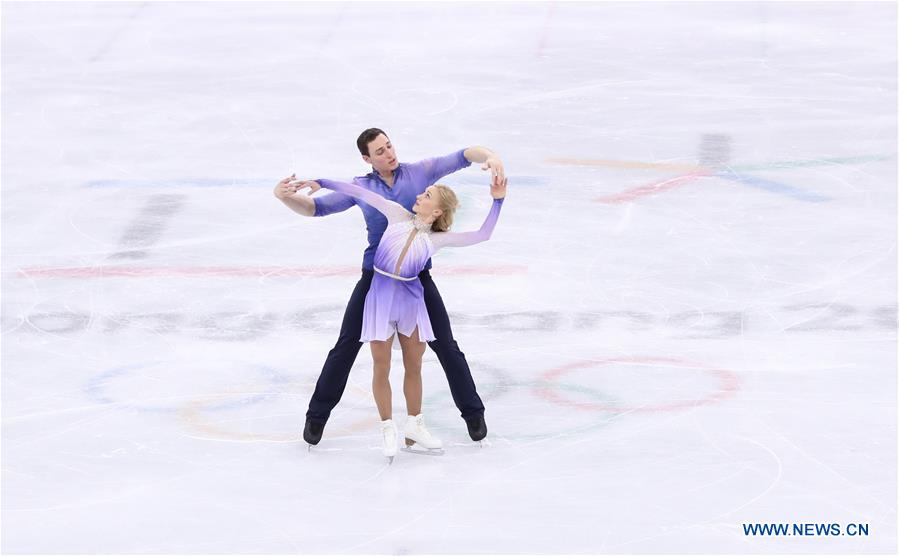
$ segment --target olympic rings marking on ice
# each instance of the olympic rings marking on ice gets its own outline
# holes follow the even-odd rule
[[[208,397],[192,400],[179,410],[179,416],[192,429],[206,435],[207,439],[246,442],[302,442],[301,432],[303,420],[302,412],[297,410],[297,419],[290,421],[295,432],[285,433],[257,433],[237,430],[220,426],[210,421],[203,415],[215,397]],[[355,434],[366,430],[375,431],[378,423],[377,412],[344,426],[337,426],[333,422],[327,429],[327,437],[338,438]],[[301,392],[303,400],[298,406],[308,400],[316,384],[314,377],[307,381],[293,381],[287,384],[282,391],[271,396],[284,395],[284,390],[294,390],[298,398]],[[370,390],[357,386],[351,382],[347,384],[350,390],[362,395],[374,405],[373,397]],[[363,362],[357,362],[351,369],[351,374],[357,367],[369,365]]]
[[[597,421],[578,426],[568,427],[554,431],[549,431],[540,433],[507,435],[502,435],[506,438],[522,440],[537,440],[578,434],[602,428],[610,424],[616,417],[615,412],[611,412]],[[550,387],[554,389],[565,390],[577,393],[590,395],[614,406],[616,399],[611,396],[597,390],[577,384],[553,382],[549,387],[546,381],[538,380],[534,381],[523,381],[511,383],[510,386],[533,388],[539,392],[543,389]]]
[[[503,372],[495,368],[478,365],[478,370],[485,370],[494,376],[494,382],[480,384],[481,397],[488,400],[492,400],[509,392],[514,388],[530,388],[536,390],[547,387],[547,380],[525,381],[518,381],[508,380]],[[503,438],[514,440],[538,440],[578,434],[605,427],[613,420],[617,418],[616,412],[611,412],[609,415],[582,425],[539,433],[525,434],[502,434]],[[612,396],[591,388],[582,385],[553,382],[551,388],[589,395],[616,407],[617,400]],[[426,401],[429,405],[447,396],[450,392],[442,391],[428,397]],[[436,423],[444,422],[435,417],[431,420]],[[448,425],[440,428],[450,428]]]
[[[281,442],[295,442],[300,440],[300,435],[296,432],[289,434],[263,434],[237,431],[221,427],[211,423],[202,417],[203,412],[209,409],[209,400],[198,399],[190,402],[183,408],[178,411],[179,417],[191,427],[201,433],[212,436],[215,440],[252,441]]]
[[[511,440],[539,440],[573,435],[595,430],[607,426],[616,418],[615,414],[610,412],[609,415],[603,417],[596,421],[591,421],[585,424],[572,427],[561,428],[545,432],[526,434],[513,434],[503,433],[501,437]],[[488,388],[495,388],[499,391],[506,392],[512,387],[535,388],[546,385],[539,381],[519,381],[517,382],[491,383],[483,384]],[[575,384],[555,383],[552,387],[574,392],[590,394],[600,399],[605,399],[614,402],[612,398],[598,391]],[[446,396],[449,392],[441,392],[428,398],[428,404]],[[496,399],[488,394],[481,396],[486,399]],[[444,422],[435,417],[431,420],[438,423]],[[433,427],[434,429],[451,427],[446,425],[441,427]]]
[[[607,414],[598,421],[579,426],[568,428],[563,431],[552,431],[534,434],[502,435],[509,439],[543,439],[582,433],[607,426],[622,414],[629,413],[647,413],[680,410],[715,403],[732,396],[739,388],[739,378],[734,372],[703,364],[670,357],[645,357],[636,356],[608,358],[596,361],[578,362],[554,368],[541,374],[539,379],[534,381],[500,381],[484,384],[487,389],[482,395],[486,398],[495,398],[498,393],[505,393],[512,387],[528,387],[534,389],[537,395],[546,401],[566,407]],[[651,405],[625,405],[612,395],[579,384],[561,383],[557,382],[559,377],[574,370],[615,363],[653,365],[675,365],[682,368],[697,369],[718,379],[718,389],[706,396],[694,399]],[[600,403],[578,402],[563,398],[558,394],[560,390],[589,395],[598,399]],[[430,403],[446,394],[441,393],[427,399]]]
[[[124,401],[118,401],[110,397],[107,391],[110,382],[128,375],[133,372],[159,364],[161,362],[151,362],[118,367],[105,371],[90,379],[83,391],[90,398],[98,403],[114,405],[143,412],[160,413],[172,413],[180,411],[182,404],[168,405],[153,405],[135,404]],[[241,399],[222,402],[211,405],[207,409],[213,411],[221,411],[243,407],[262,401],[277,393],[276,389],[269,388],[261,390],[244,389],[240,392],[235,392],[224,395],[228,397],[238,394],[246,395]],[[287,382],[287,378],[271,368],[263,365],[252,365],[248,367],[267,377],[269,385],[279,386]],[[164,399],[178,400],[187,397],[175,395]]]
[[[718,390],[702,398],[683,400],[665,404],[624,406],[575,402],[563,399],[545,387],[538,389],[538,394],[546,400],[564,406],[584,410],[623,413],[644,413],[679,410],[715,403],[732,396],[739,388],[739,377],[731,371],[715,368],[704,364],[666,357],[615,357],[594,361],[586,361],[560,366],[543,373],[541,377],[546,380],[554,380],[560,376],[574,370],[615,363],[649,365],[665,364],[678,366],[682,368],[697,369],[717,378],[719,382]]]
[[[536,381],[512,381],[499,369],[482,365],[475,367],[492,375],[495,381],[481,385],[483,398],[494,399],[507,393],[514,388],[529,388],[546,401],[565,407],[610,414],[598,421],[561,431],[505,436],[512,439],[540,439],[580,433],[606,426],[621,413],[642,413],[678,410],[711,404],[732,396],[739,388],[739,379],[733,372],[690,361],[663,357],[616,357],[592,361],[578,362],[557,367],[545,372]],[[101,373],[88,382],[84,393],[99,403],[116,405],[140,411],[159,413],[177,413],[189,426],[216,439],[243,441],[300,442],[299,425],[296,432],[268,434],[238,431],[221,427],[203,418],[205,412],[235,410],[282,395],[285,387],[299,383],[289,383],[285,375],[269,367],[258,365],[249,366],[269,379],[267,386],[250,385],[193,399],[186,403],[169,406],[137,405],[113,400],[106,393],[109,382],[140,369],[160,364],[157,362],[118,367]],[[611,395],[583,385],[557,382],[559,377],[574,370],[617,363],[648,365],[675,365],[682,368],[697,369],[719,379],[718,389],[705,397],[662,404],[627,406]],[[354,434],[374,426],[377,418],[374,414],[343,427],[331,428],[328,436],[334,438]],[[598,402],[578,402],[561,397],[560,390],[592,396]],[[448,395],[449,391],[445,390],[428,397],[429,404]],[[314,382],[302,384],[304,392],[314,387]],[[370,397],[370,392],[359,389],[360,393]],[[229,399],[239,395],[237,400]],[[281,388],[271,388],[272,384]]]
[[[292,422],[295,426],[295,432],[287,433],[262,433],[246,432],[218,426],[204,418],[203,414],[211,400],[198,399],[192,401],[179,411],[179,415],[186,424],[199,432],[209,436],[212,440],[225,440],[247,442],[301,442],[302,413],[298,411],[298,419]],[[364,418],[342,427],[329,427],[326,434],[330,438],[337,438],[354,434],[367,429],[375,432],[378,421],[377,414],[374,413]],[[301,384],[306,393],[310,394],[315,382]],[[365,391],[363,393],[370,396],[371,392]],[[301,383],[293,383],[289,386],[295,386]]]

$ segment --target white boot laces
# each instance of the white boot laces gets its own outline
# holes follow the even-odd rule
[[[425,427],[423,415],[418,415],[416,418],[416,425],[419,433],[423,435],[426,438],[430,439],[431,437],[429,430]]]

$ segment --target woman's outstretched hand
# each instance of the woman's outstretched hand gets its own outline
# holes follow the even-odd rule
[[[505,178],[504,167],[500,158],[493,153],[491,153],[481,167],[484,171],[490,170],[493,182],[502,182]]]
[[[492,180],[491,185],[491,196],[495,199],[502,199],[506,196],[507,184],[507,178],[503,178],[501,181],[497,180]]]

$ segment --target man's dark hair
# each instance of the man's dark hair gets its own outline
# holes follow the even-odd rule
[[[382,134],[388,136],[385,132],[377,128],[369,128],[362,132],[359,136],[356,143],[360,153],[364,156],[370,156],[368,144]]]

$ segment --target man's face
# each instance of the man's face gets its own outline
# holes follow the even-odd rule
[[[369,156],[363,156],[363,159],[374,168],[377,172],[391,172],[397,168],[398,162],[394,148],[392,144],[386,135],[380,134],[375,139],[368,143]]]

